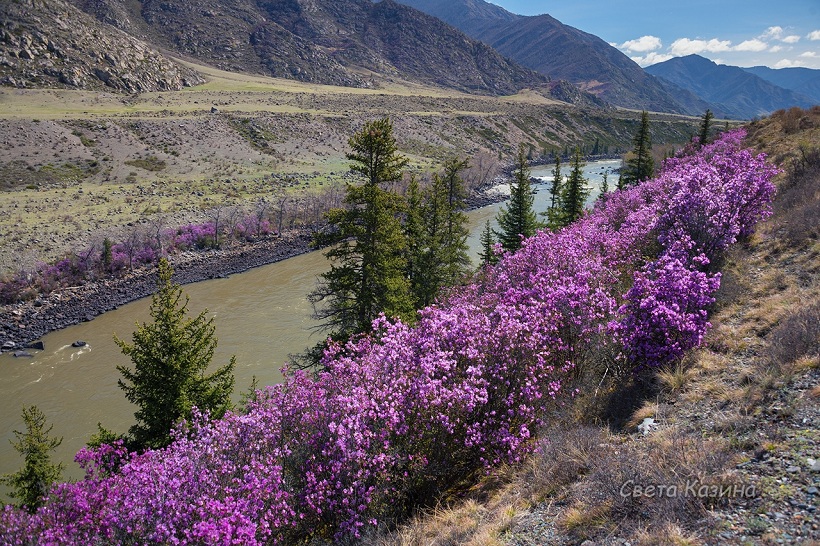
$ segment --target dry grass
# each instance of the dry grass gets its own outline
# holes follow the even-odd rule
[[[777,428],[804,404],[815,404],[820,397],[820,386],[813,386],[800,396],[787,390],[801,375],[820,367],[820,285],[820,250],[816,228],[820,164],[820,154],[801,153],[797,141],[820,144],[820,107],[807,112],[788,111],[769,123],[753,124],[751,140],[767,144],[765,151],[784,162],[798,161],[781,178],[776,214],[755,236],[729,252],[707,343],[682,366],[661,371],[654,386],[649,381],[616,390],[607,385],[595,396],[582,394],[551,429],[544,432],[541,447],[496,494],[510,506],[521,501],[521,519],[490,517],[489,504],[453,506],[451,510],[476,514],[464,520],[450,518],[450,523],[465,530],[463,536],[450,529],[439,529],[414,542],[383,541],[379,544],[507,544],[539,544],[540,533],[527,534],[534,525],[552,528],[561,544],[605,543],[616,536],[633,544],[680,546],[720,543],[719,533],[741,522],[754,543],[776,543],[779,536],[771,523],[756,516],[753,510],[725,523],[721,514],[732,513],[733,500],[621,495],[622,484],[677,484],[692,478],[700,483],[721,486],[739,482],[736,465],[763,451],[777,457],[789,451],[802,434]],[[795,492],[778,481],[763,496],[766,503],[787,502]],[[645,438],[633,431],[646,417],[655,418],[661,428]],[[622,414],[623,432],[612,433],[606,411]],[[401,529],[405,537],[428,525],[431,518],[419,518],[415,524]],[[457,537],[455,541],[439,541],[439,536]],[[438,523],[448,519],[437,515]]]

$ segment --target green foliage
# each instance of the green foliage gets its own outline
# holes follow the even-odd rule
[[[459,172],[466,168],[467,161],[450,158],[445,164],[443,174],[434,173],[432,185],[423,192],[419,191],[417,183],[412,180],[408,193],[408,213],[405,227],[409,249],[408,271],[416,308],[422,308],[432,303],[442,287],[456,284],[467,272],[470,264],[466,241],[469,232],[466,227],[467,219],[463,211],[466,192]]]
[[[483,266],[492,265],[498,263],[498,256],[494,253],[494,248],[495,241],[492,228],[491,228],[489,219],[487,221],[485,227],[480,236],[481,250],[479,257]]]
[[[133,335],[133,344],[129,344],[115,336],[115,341],[125,355],[129,356],[134,364],[134,369],[124,366],[116,366],[124,378],[117,382],[125,392],[127,399],[138,406],[135,416],[137,422],[129,431],[135,448],[159,448],[170,444],[170,431],[180,420],[190,418],[194,407],[208,412],[212,418],[220,418],[230,406],[230,397],[234,384],[233,370],[235,365],[235,358],[212,374],[206,374],[217,344],[213,319],[206,318],[207,310],[192,318],[187,318],[188,297],[183,298],[181,287],[171,281],[173,271],[167,260],[162,259],[159,264],[158,289],[152,299],[150,310],[153,323],[143,323]]]
[[[496,233],[503,248],[509,252],[514,252],[521,248],[523,239],[531,237],[541,227],[533,208],[534,196],[530,181],[530,173],[523,147],[518,154],[514,179],[511,185],[511,195],[508,205],[500,210],[498,216],[498,223],[501,230]]]
[[[547,212],[549,228],[555,230],[567,226],[582,216],[586,200],[590,193],[586,179],[583,175],[584,163],[581,154],[580,148],[576,147],[574,152],[570,174],[560,186],[559,194],[557,199]],[[558,172],[559,167],[557,164],[554,173]],[[557,185],[554,180],[553,187]]]
[[[699,135],[699,141],[700,147],[708,143],[712,119],[713,121],[714,116],[710,109],[707,109],[703,117],[700,128]]]
[[[5,475],[0,478],[1,482],[11,487],[10,497],[19,500],[18,507],[24,508],[33,513],[43,504],[43,500],[54,483],[60,480],[64,464],[53,464],[50,459],[50,452],[57,448],[62,442],[62,438],[49,438],[53,425],[46,427],[46,417],[35,405],[23,409],[22,414],[26,429],[25,432],[15,430],[16,442],[10,440],[15,450],[23,456],[24,464],[20,470],[14,473]]]
[[[400,179],[408,160],[398,154],[390,120],[386,118],[367,123],[364,128],[349,139],[352,152],[346,155],[352,161],[350,169],[361,174],[366,179],[362,186],[348,185],[345,200],[346,208],[332,210],[326,215],[330,230],[315,237],[316,245],[331,247],[324,255],[332,262],[330,270],[322,275],[318,286],[308,297],[314,308],[314,317],[336,338],[344,338],[370,329],[372,321],[383,311],[387,316],[412,320],[414,308],[407,273],[407,241],[400,220],[406,208],[404,200],[391,189],[382,188]]]
[[[127,165],[150,171],[160,171],[166,168],[166,162],[152,155],[150,155],[143,159],[138,159],[130,160],[123,162]]]
[[[587,181],[583,174],[583,169],[585,164],[582,158],[580,150],[576,147],[572,162],[572,168],[569,176],[562,189],[561,198],[561,214],[564,225],[568,225],[578,219],[583,215],[584,207],[587,197],[589,196],[590,190],[587,185]]]
[[[651,152],[652,148],[648,112],[643,111],[641,117],[641,121],[639,130],[633,139],[633,147],[632,157],[629,158],[623,173],[623,185],[627,186],[634,185],[642,181],[652,178],[654,175],[654,160]]]

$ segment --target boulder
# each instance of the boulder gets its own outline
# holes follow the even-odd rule
[[[43,350],[44,350],[44,342],[40,340],[31,342],[25,344],[24,348],[28,349]]]
[[[80,340],[78,340],[72,343],[72,347],[78,348],[81,347],[85,347],[87,344],[87,342]]]
[[[32,357],[34,356],[30,353],[26,351],[17,351],[13,353],[14,358],[15,357]]]

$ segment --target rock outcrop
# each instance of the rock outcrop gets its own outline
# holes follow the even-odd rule
[[[204,82],[197,72],[163,56],[144,42],[97,20],[73,6],[60,0],[6,0],[0,3],[0,85],[23,88],[32,87],[47,87],[89,89],[104,89],[132,93],[151,91],[177,90]]]

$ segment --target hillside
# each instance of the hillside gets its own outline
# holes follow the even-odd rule
[[[112,23],[129,32],[176,53],[228,71],[256,73],[308,82],[359,87],[373,86],[375,80],[405,79],[477,93],[502,95],[545,84],[545,78],[506,59],[485,45],[469,38],[434,18],[389,0],[375,4],[367,0],[205,0],[195,3],[184,0],[145,0],[138,11],[134,3],[126,0],[72,0],[75,4],[106,23]]]
[[[99,22],[62,0],[21,0],[0,3],[0,85],[16,87],[49,87],[109,90],[133,93],[152,91],[177,90],[204,82],[196,72],[164,57],[144,42]]]
[[[389,534],[362,540],[362,545],[394,546],[464,544],[523,546],[550,544],[565,546],[583,544],[683,545],[816,544],[819,539],[817,513],[820,377],[820,231],[814,219],[820,212],[820,109],[785,112],[749,125],[746,144],[766,154],[785,171],[779,176],[773,216],[758,227],[758,233],[735,247],[724,260],[722,282],[710,320],[713,326],[702,347],[677,365],[621,388],[581,398],[576,409],[555,414],[553,424],[541,432],[542,449],[522,464],[497,472],[463,495]],[[687,481],[705,479],[724,487],[740,487],[743,494],[713,495],[685,489]],[[649,418],[648,428],[637,428]],[[669,485],[682,487],[670,493]]]
[[[790,90],[810,98],[816,103],[820,103],[820,70],[799,67],[791,68],[774,69],[763,66],[754,66],[756,67],[744,68],[744,70],[753,74],[782,88]]]
[[[813,100],[786,89],[775,85],[741,68],[717,64],[696,54],[672,59],[647,67],[648,73],[664,79],[699,96],[730,117],[737,119],[748,119],[769,114],[777,110],[795,106],[805,108],[812,106]]]
[[[548,15],[530,16],[515,15],[482,0],[459,0],[452,2],[433,2],[429,0],[401,0],[401,2],[436,16],[471,36],[488,44],[513,60],[550,78],[567,80],[617,106],[655,111],[686,113],[696,115],[705,111],[705,104],[699,104],[697,108],[681,104],[658,81],[625,55],[598,37],[566,25]]]

